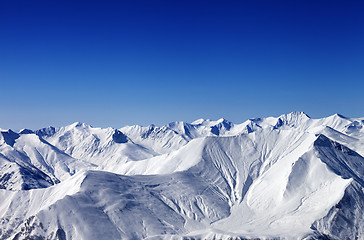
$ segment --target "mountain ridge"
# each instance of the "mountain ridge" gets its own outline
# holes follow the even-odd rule
[[[286,239],[341,239],[348,236],[352,239],[361,239],[364,235],[364,143],[363,120],[359,118],[352,119],[336,115],[320,119],[313,119],[301,111],[275,117],[250,119],[240,124],[234,124],[225,119],[215,121],[198,119],[192,123],[174,122],[158,127],[127,126],[119,129],[111,128],[94,128],[89,125],[77,122],[67,126],[58,128],[49,127],[34,131],[22,130],[18,133],[2,130],[0,145],[0,188],[0,239],[27,239],[31,238],[48,239],[181,239],[185,238],[210,239],[250,238],[271,239],[279,238]],[[16,172],[16,165],[30,172]],[[346,225],[346,230],[341,227],[342,222]]]

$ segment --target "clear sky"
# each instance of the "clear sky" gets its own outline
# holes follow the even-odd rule
[[[337,113],[350,117],[364,117],[364,2],[359,0],[325,1],[268,1],[252,0],[230,1],[148,0],[112,1],[0,0],[0,128],[38,128],[51,125],[60,126],[79,121],[100,127],[120,127],[130,124],[147,125],[153,123],[159,125],[178,120],[190,122],[198,118],[217,119],[221,117],[239,123],[253,117],[276,116],[293,111],[303,111],[315,119]]]

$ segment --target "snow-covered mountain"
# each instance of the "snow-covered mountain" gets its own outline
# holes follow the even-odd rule
[[[0,239],[279,239],[364,239],[364,118],[347,118],[337,114],[323,119],[312,119],[302,112],[294,112],[276,117],[250,119],[240,124],[235,124],[223,119],[215,121],[200,119],[191,123],[174,122],[161,127],[153,126],[127,126],[119,129],[107,128],[94,128],[82,122],[59,128],[49,127],[34,131],[25,129],[17,133],[10,130],[0,132]]]

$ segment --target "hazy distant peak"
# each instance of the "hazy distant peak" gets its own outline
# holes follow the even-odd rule
[[[221,118],[217,120],[216,123],[220,123],[226,121],[224,118]]]
[[[337,118],[348,119],[347,117],[341,114],[337,113],[336,113],[333,115],[332,116]]]
[[[29,129],[21,129],[19,132],[19,134],[32,134],[35,132]]]
[[[306,113],[299,111],[293,111],[293,112],[279,116],[279,118],[284,118],[289,119],[287,118],[294,119],[310,119],[310,118]]]
[[[198,119],[192,122],[191,124],[193,125],[197,125],[201,124],[205,121],[207,121],[205,119],[201,118],[199,119]]]
[[[176,121],[172,122],[168,124],[167,123],[167,127],[173,128],[171,129],[178,127],[176,128],[181,127],[183,127],[186,123],[182,121]]]
[[[0,145],[4,143],[9,144],[7,145],[13,146],[15,142],[16,139],[19,138],[19,134],[17,133],[16,133],[10,129],[6,131],[1,131],[0,134]]]
[[[92,126],[88,124],[80,122],[75,122],[71,124],[70,123],[69,127],[74,128],[92,128]]]
[[[50,127],[43,128],[35,131],[35,135],[36,134],[42,137],[43,136],[53,136],[51,135],[55,134],[56,130],[56,128],[52,126],[48,126]]]
[[[221,118],[215,121],[210,119],[205,119],[201,118],[199,119],[198,119],[192,122],[191,125],[197,125],[212,126],[217,125],[223,123],[227,124],[231,124],[232,123],[224,118]]]
[[[113,134],[112,137],[113,141],[117,143],[127,143],[128,141],[128,137],[123,133],[119,130],[115,129]]]

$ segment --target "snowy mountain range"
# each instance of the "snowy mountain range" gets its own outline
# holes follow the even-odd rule
[[[250,119],[240,124],[235,124],[223,119],[215,121],[200,119],[191,123],[175,122],[162,126],[126,126],[119,129],[107,128],[96,128],[79,122],[60,128],[49,127],[37,130],[24,129],[19,132],[0,130],[0,239],[241,239],[364,239],[364,118],[349,118],[336,114],[322,119],[312,119],[303,112],[293,112],[276,117]]]

